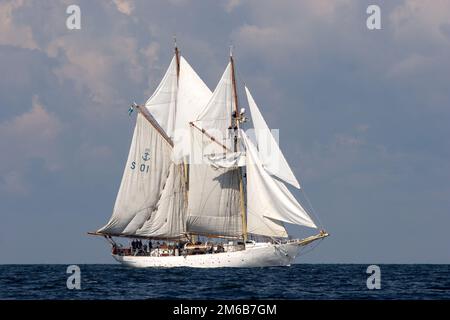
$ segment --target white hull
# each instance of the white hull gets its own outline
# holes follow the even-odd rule
[[[184,267],[207,268],[230,267],[258,267],[281,266],[289,266],[295,259],[300,250],[301,244],[295,242],[291,243],[280,244],[266,243],[261,243],[247,244],[246,249],[241,251],[180,256],[165,256],[161,257],[145,256],[127,256],[113,255],[114,259],[127,266],[139,268],[158,267]]]

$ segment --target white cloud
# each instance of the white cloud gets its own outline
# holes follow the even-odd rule
[[[30,26],[18,26],[14,24],[13,19],[13,14],[15,10],[25,5],[23,0],[18,0],[16,1],[6,1],[0,3],[0,44],[12,46],[29,49],[35,49],[38,47],[33,37],[32,30]]]
[[[405,58],[395,62],[390,69],[387,74],[388,77],[410,77],[422,71],[427,70],[432,67],[435,62],[433,58],[427,57],[415,53],[410,55]]]
[[[114,0],[114,4],[115,4],[118,11],[126,15],[131,15],[134,10],[134,4],[132,1],[128,0]]]
[[[395,31],[395,36],[398,38],[405,38],[417,42],[426,38],[439,44],[448,43],[450,40],[444,31],[443,27],[450,25],[450,2],[445,0],[435,0],[430,2],[418,0],[411,0],[403,2],[403,4],[395,8],[389,16],[389,18]]]
[[[157,42],[151,42],[147,47],[140,49],[140,53],[143,54],[146,59],[146,63],[152,65],[153,65],[157,62],[158,62],[160,46]]]
[[[241,0],[226,0],[225,4],[224,4],[226,12],[230,13],[231,12],[236,8],[242,4]]]
[[[59,52],[63,52],[67,60],[67,62],[54,68],[54,72],[60,80],[70,80],[74,82],[81,93],[86,89],[92,94],[92,100],[96,103],[103,106],[113,106],[118,103],[117,88],[122,86],[124,81],[138,83],[146,78],[147,64],[140,64],[139,50],[136,39],[131,37],[116,35],[110,38],[101,40],[85,37],[82,39],[74,39],[69,36],[61,37],[54,40],[49,46],[47,50],[50,56],[55,55]],[[142,52],[150,59],[157,61],[157,53],[156,44]],[[106,110],[99,110],[102,114]],[[121,69],[125,69],[120,72],[117,71]]]
[[[24,114],[18,116],[11,120],[0,123],[0,135],[3,141],[8,141],[12,138],[17,138],[23,139],[22,143],[25,144],[32,149],[34,154],[46,154],[40,150],[42,147],[47,146],[55,140],[61,128],[60,122],[54,114],[49,113],[39,101],[38,96],[34,96],[32,102],[32,109]],[[16,139],[11,139],[12,143]]]

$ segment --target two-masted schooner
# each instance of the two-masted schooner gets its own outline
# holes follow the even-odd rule
[[[284,224],[294,224],[318,229],[313,220],[288,189],[285,182],[300,190],[299,184],[266,123],[247,87],[245,91],[251,115],[249,119],[239,104],[233,55],[230,51],[230,60],[215,90],[211,92],[175,46],[175,54],[161,82],[154,93],[144,105],[132,105],[138,112],[131,146],[111,218],[105,226],[90,234],[104,236],[112,245],[112,256],[120,263],[135,267],[254,267],[291,265],[301,248],[328,235],[325,231],[303,239],[290,239]],[[149,245],[126,247],[115,241],[113,237],[125,237],[147,241]]]

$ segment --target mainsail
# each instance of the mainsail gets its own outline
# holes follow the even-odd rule
[[[231,76],[231,66],[229,63],[210,100],[195,122],[195,126],[191,126],[191,147],[189,171],[189,196],[187,226],[187,232],[234,237],[241,236],[243,232],[240,205],[239,170],[232,168],[220,168],[211,165],[210,159],[227,151],[231,151],[231,143],[229,128],[231,121],[233,91]],[[203,133],[208,132],[208,137]],[[212,140],[209,135],[212,134]]]

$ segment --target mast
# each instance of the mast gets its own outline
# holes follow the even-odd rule
[[[188,191],[188,165],[185,160],[180,166],[183,173],[184,191],[185,208],[187,211]],[[180,71],[180,52],[178,48],[176,40],[176,36],[174,36],[174,49],[176,61],[176,65],[177,83],[177,90],[178,90]]]
[[[184,191],[184,196],[185,212],[187,212],[188,204],[188,199],[189,177],[189,169],[188,164],[184,159],[181,165],[180,163],[180,165],[183,173]],[[178,86],[179,84],[180,70],[180,52],[177,45],[176,38],[174,35],[174,47],[176,62],[177,84]],[[191,234],[193,235],[190,235],[191,242],[195,243],[198,239],[198,236]]]
[[[177,83],[178,84],[179,83],[180,69],[180,52],[177,45],[176,38],[175,36],[174,39],[174,47],[176,62]],[[187,195],[188,181],[188,165],[184,160],[181,166],[184,174],[183,173],[185,188],[185,201],[187,205],[188,193]]]
[[[235,73],[234,60],[232,54],[232,46],[230,49],[230,54],[231,72],[233,92],[234,102],[234,113],[231,118],[231,129],[233,133],[234,137],[234,151],[237,152],[238,150],[238,136],[240,124],[240,119],[241,121],[238,105],[238,97],[236,87],[236,80]],[[243,236],[244,242],[247,241],[247,222],[245,208],[245,200],[243,186],[242,172],[242,168],[240,166],[238,169],[239,184],[240,198],[240,202],[242,222],[242,226]]]
[[[180,54],[179,50],[177,46],[176,37],[174,37],[174,46],[176,61],[177,65],[176,69],[177,73],[177,83],[179,79],[180,69]]]

